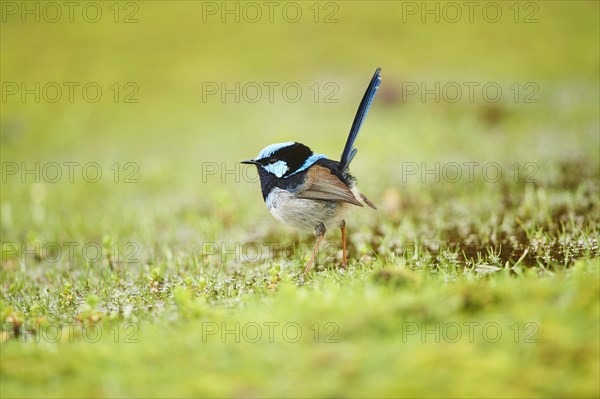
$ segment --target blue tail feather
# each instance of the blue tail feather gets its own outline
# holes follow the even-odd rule
[[[378,88],[381,82],[381,68],[377,68],[361,101],[355,117],[340,160],[340,164],[342,171],[346,170],[348,166],[356,154],[357,149],[353,147],[354,142],[363,123]]]

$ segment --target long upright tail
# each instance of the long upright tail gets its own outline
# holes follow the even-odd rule
[[[353,147],[354,142],[363,123],[376,92],[381,82],[381,68],[377,68],[362,99],[356,114],[341,157],[340,163],[342,171],[345,171],[356,154],[358,149]]]

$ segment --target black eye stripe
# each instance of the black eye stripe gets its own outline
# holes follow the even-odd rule
[[[294,172],[303,166],[306,160],[313,154],[312,150],[308,147],[300,143],[295,143],[289,146],[284,147],[276,151],[270,158],[274,159],[274,161],[280,160],[286,162],[288,169],[286,174],[290,174]]]
[[[276,159],[272,157],[268,157],[270,158],[265,158],[259,161],[261,164],[265,165],[265,166],[270,164],[276,162]]]

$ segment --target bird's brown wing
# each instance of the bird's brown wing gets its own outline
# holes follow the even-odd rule
[[[346,202],[357,206],[364,207],[357,199],[352,192],[349,187],[336,176],[327,168],[317,165],[313,165],[308,171],[304,190],[297,195],[301,198],[327,200],[342,202]]]

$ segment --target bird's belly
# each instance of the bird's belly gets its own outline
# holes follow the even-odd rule
[[[321,223],[328,228],[340,225],[343,219],[343,215],[344,211],[347,207],[345,203],[324,200],[320,200],[297,198],[291,193],[283,189],[275,188],[269,194],[266,199],[266,203],[272,215],[280,222],[300,230],[313,232],[316,226]]]

